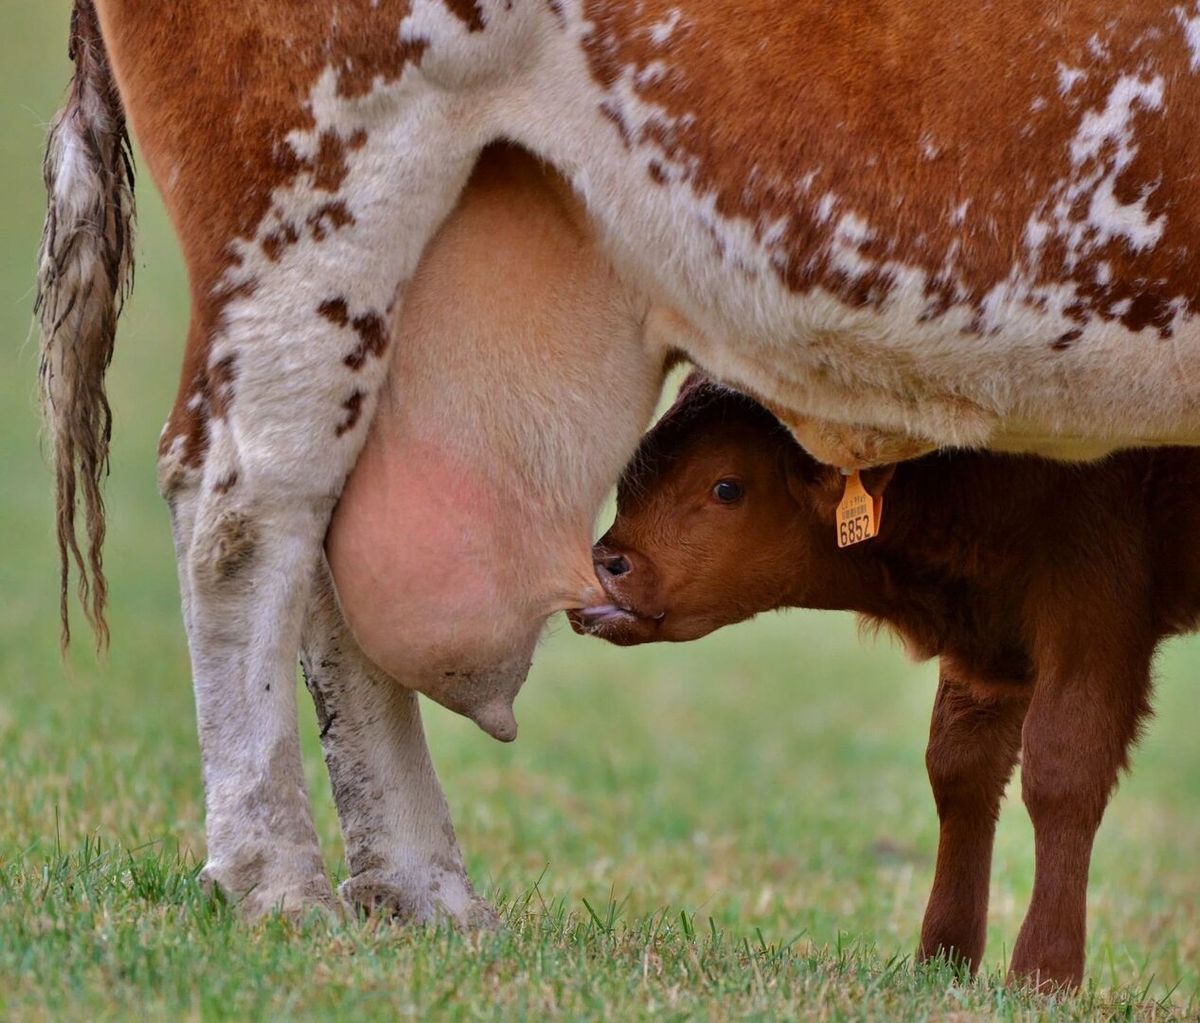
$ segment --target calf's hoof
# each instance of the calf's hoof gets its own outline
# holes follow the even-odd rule
[[[1058,990],[1073,992],[1082,983],[1085,962],[1084,939],[1082,931],[1073,929],[1031,926],[1028,919],[1019,936],[1010,961],[1007,983],[1012,986],[1025,987],[1043,994]]]
[[[400,873],[381,870],[368,870],[349,878],[338,889],[347,906],[371,916],[381,916],[407,924],[449,922],[463,930],[490,930],[498,927],[499,919],[494,910],[482,899],[476,896],[469,880],[461,870],[436,867],[425,871]]]
[[[200,872],[200,884],[207,894],[219,889],[225,898],[236,906],[244,921],[252,923],[274,914],[280,914],[299,923],[315,915],[331,920],[342,919],[343,910],[324,871],[301,878],[261,876],[254,880],[243,870],[232,870],[210,860]]]

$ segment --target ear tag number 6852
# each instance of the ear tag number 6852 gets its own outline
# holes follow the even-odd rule
[[[836,519],[838,548],[845,548],[871,539],[877,535],[882,511],[882,497],[872,497],[863,486],[859,471],[855,470],[847,475],[844,494],[837,508]]]

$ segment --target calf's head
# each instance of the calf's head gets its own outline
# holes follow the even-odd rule
[[[835,513],[845,485],[840,471],[812,460],[794,441],[789,431],[758,403],[695,372],[685,382],[675,403],[645,438],[618,488],[616,521],[593,549],[597,575],[606,592],[606,602],[570,614],[574,629],[621,645],[696,639],[720,627],[781,606],[853,607],[857,552],[836,548]],[[868,489],[877,494],[886,484],[892,469],[884,467],[863,474]]]

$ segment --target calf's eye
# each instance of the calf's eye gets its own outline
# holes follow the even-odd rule
[[[734,480],[725,479],[717,482],[713,488],[712,494],[719,503],[730,504],[737,502],[743,495],[744,491],[742,485]]]

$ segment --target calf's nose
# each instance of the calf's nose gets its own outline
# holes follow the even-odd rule
[[[593,560],[598,572],[601,569],[611,576],[617,577],[627,574],[633,567],[624,555],[598,550],[594,553]]]

